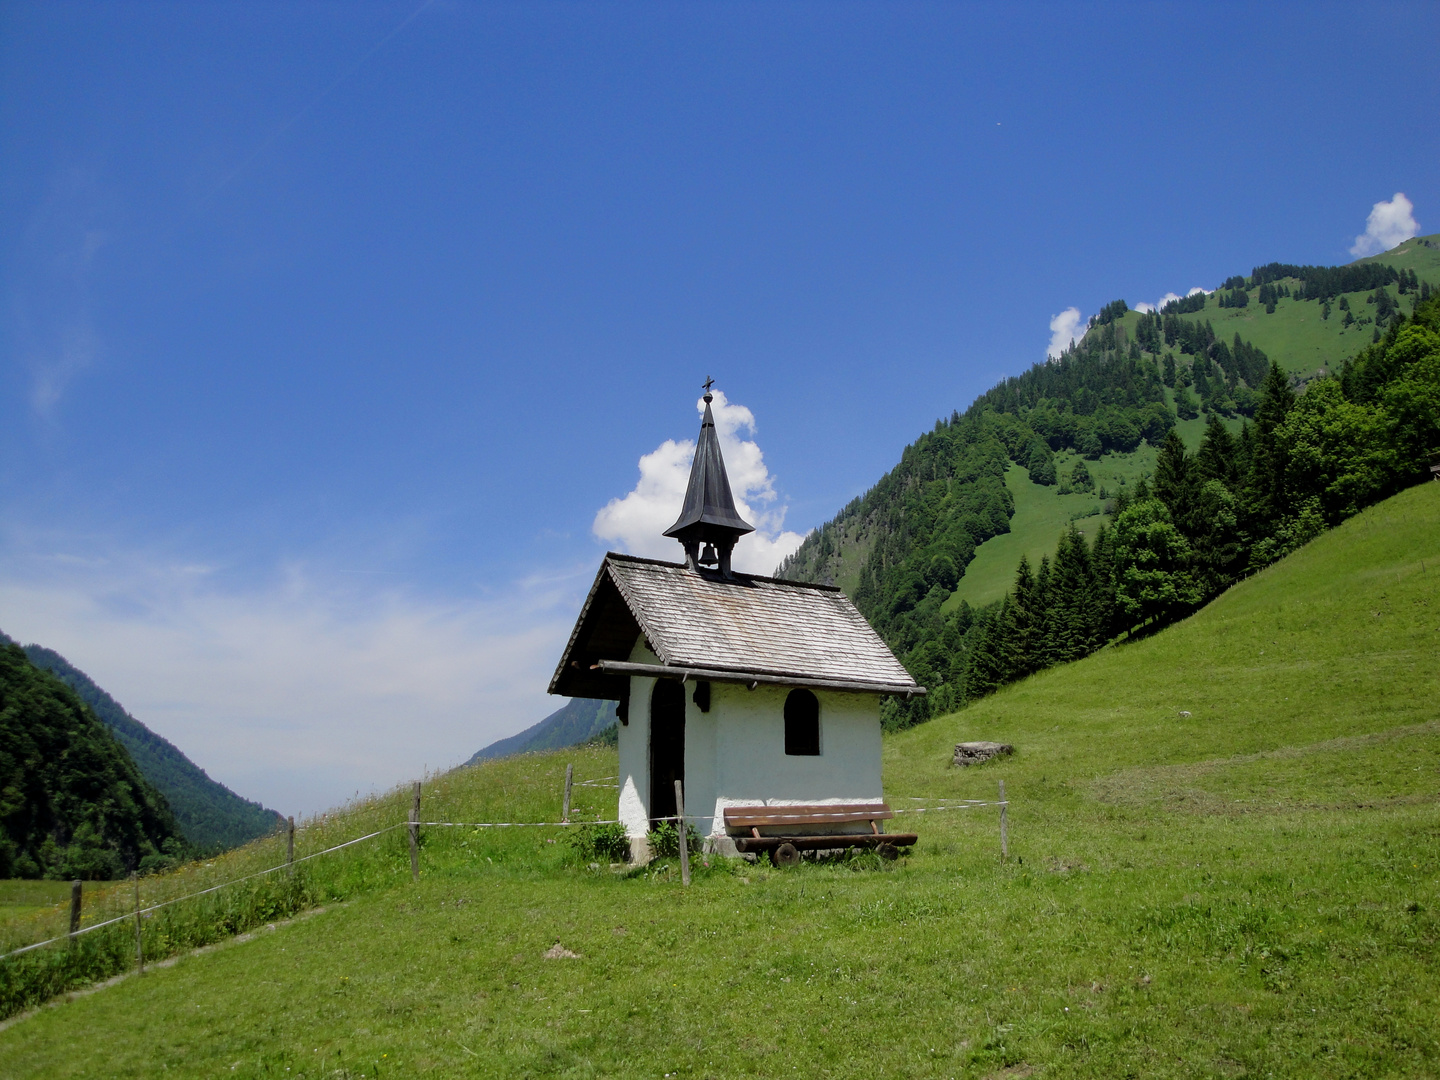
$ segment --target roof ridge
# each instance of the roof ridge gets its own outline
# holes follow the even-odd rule
[[[735,571],[730,580],[739,579],[769,583],[828,592],[844,593],[840,586],[753,574]],[[682,562],[675,562],[615,552],[607,552],[605,558],[630,563],[659,566],[671,569],[688,570],[688,566]],[[691,571],[704,580],[719,584],[726,584],[727,580],[717,572]]]

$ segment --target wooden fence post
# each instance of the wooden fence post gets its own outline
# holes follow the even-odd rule
[[[132,873],[132,879],[134,886],[134,910],[135,932],[137,963],[138,973],[144,975],[144,959],[141,928],[140,892],[138,873]]]
[[[82,890],[82,883],[79,879],[72,882],[69,926],[69,935],[72,940],[80,928],[81,920]]]
[[[287,872],[293,877],[295,829],[294,817],[290,815],[287,819]]]
[[[682,780],[674,780],[676,803],[676,819],[682,879],[682,884],[686,886],[690,885],[690,866],[688,848],[688,828],[685,816]]]
[[[409,834],[410,854],[412,873],[412,879],[417,883],[419,876],[418,841],[418,825],[420,816],[421,794],[421,782],[417,781],[414,785],[412,806],[410,814]]]
[[[568,763],[566,768],[563,803],[562,810],[562,823],[568,823],[569,821],[574,768],[572,763]]]
[[[1004,782],[1002,778],[999,782],[1000,822],[1000,836],[1002,855],[1002,862],[1008,858],[1007,811],[1008,803],[1006,799]]]

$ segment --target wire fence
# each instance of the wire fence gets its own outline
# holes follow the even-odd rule
[[[623,825],[619,819],[597,819],[580,821],[502,822],[437,821],[431,820],[401,821],[305,855],[211,885],[154,902],[126,907],[124,911],[88,923],[76,929],[0,953],[0,961],[49,945],[70,941],[97,930],[140,916],[147,916],[166,907],[213,893],[225,888],[281,872],[292,872],[296,866],[345,849],[396,830],[409,827],[491,829],[516,828],[570,828],[594,825]],[[918,813],[1008,806],[1008,802],[980,800],[943,800],[942,805],[895,809],[892,814]],[[650,821],[686,822],[692,824],[714,821],[714,815],[685,814],[656,817]],[[126,891],[123,885],[102,892],[104,908],[114,909],[116,896]],[[802,815],[770,814],[774,818],[813,821],[814,812]],[[89,905],[93,911],[97,901],[93,895]],[[777,811],[784,811],[782,805],[773,807]],[[906,797],[921,802],[921,797]]]
[[[71,910],[68,929],[63,924],[64,904],[27,923],[30,929],[12,924],[4,928],[11,947],[0,955],[0,1019],[63,991],[143,964],[147,951],[170,955],[182,948],[211,943],[324,902],[327,890],[298,872],[316,861],[408,829],[411,872],[418,880],[421,828],[485,830],[568,829],[625,824],[618,819],[580,816],[557,821],[457,820],[421,820],[420,786],[417,782],[410,814],[405,820],[395,821],[400,795],[356,802],[333,820],[328,814],[296,828],[292,822],[278,833],[212,860],[191,864],[168,873],[89,888],[82,911]],[[892,809],[894,815],[998,807],[1002,858],[1008,856],[1004,783],[998,800],[903,797],[898,801],[933,804]],[[404,850],[396,846],[389,859],[348,861],[350,879],[341,892],[392,882]],[[721,814],[680,813],[649,819],[652,828],[661,822],[714,826]],[[783,805],[768,804],[779,826],[817,817],[814,807],[803,814],[785,815]],[[614,776],[576,782],[574,788],[617,788]],[[36,968],[29,958],[63,942],[69,946]],[[432,802],[445,807],[448,793],[442,778],[432,784]],[[134,950],[127,961],[124,944],[127,920],[134,923]],[[30,936],[48,926],[54,929],[39,940],[16,942],[16,935]],[[334,831],[361,826],[361,833],[337,840]],[[570,779],[567,775],[565,809],[570,811]],[[458,851],[466,845],[460,841],[441,849]],[[686,841],[680,841],[681,865],[685,865]],[[296,840],[311,850],[296,853]],[[93,947],[84,944],[92,938],[105,940]],[[329,882],[330,895],[336,895],[336,879]],[[239,889],[228,901],[221,894]]]
[[[0,961],[49,945],[63,941],[68,942],[99,929],[137,917],[142,917],[183,901],[197,898],[236,885],[282,871],[292,871],[296,865],[343,849],[405,826],[408,822],[401,822],[297,859],[204,888],[143,906],[138,905],[122,914],[85,925],[73,931],[14,949],[0,955]]]

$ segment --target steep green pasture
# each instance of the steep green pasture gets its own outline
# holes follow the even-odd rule
[[[1103,504],[1097,493],[1101,487],[1112,493],[1123,483],[1133,484],[1142,476],[1153,471],[1156,450],[1143,442],[1133,453],[1104,455],[1100,460],[1085,463],[1096,485],[1096,492],[1060,495],[1057,486],[1043,487],[1030,482],[1028,469],[1014,463],[1007,469],[1005,481],[1015,500],[1015,512],[1010,521],[1010,532],[981,543],[953,593],[942,607],[946,611],[954,610],[965,600],[974,608],[1000,599],[1012,586],[1021,555],[1025,555],[1036,568],[1042,556],[1053,556],[1060,536],[1072,520],[1087,533],[1109,518],[1098,514]],[[1068,449],[1055,456],[1057,475],[1067,478],[1079,457]]]
[[[1403,270],[1414,270],[1420,280],[1427,280],[1434,286],[1440,286],[1440,233],[1409,239],[1387,252],[1357,260],[1358,263],[1381,263]]]
[[[1256,304],[1253,289],[1250,306],[1241,309],[1221,308],[1219,292],[1208,297],[1204,310],[1180,316],[1186,320],[1211,321],[1217,337],[1229,343],[1237,332],[1288,371],[1308,377],[1322,370],[1332,372],[1372,342],[1374,306],[1366,303],[1367,291],[1345,294],[1358,323],[1346,330],[1336,299],[1328,319],[1322,318],[1321,303],[1287,298],[1279,300],[1274,314],[1267,314],[1264,307]],[[1418,277],[1440,288],[1440,248],[1428,246],[1427,242],[1440,244],[1440,236],[1412,238],[1391,251],[1358,262],[1378,262],[1403,270],[1415,270]],[[1120,321],[1132,338],[1140,315],[1132,310]],[[1412,293],[1398,299],[1407,315],[1412,310],[1417,297]],[[1298,283],[1292,279],[1283,283],[1294,289]],[[1395,296],[1394,284],[1388,290]]]
[[[1012,463],[1004,479],[1015,500],[1015,512],[1010,521],[1010,532],[985,541],[976,550],[976,555],[941,610],[954,611],[965,600],[974,608],[999,600],[1012,586],[1022,554],[1037,568],[1042,556],[1054,556],[1059,537],[1073,519],[1086,534],[1111,519],[1097,512],[1104,506],[1097,493],[1103,488],[1111,494],[1153,472],[1157,450],[1144,442],[1131,453],[1108,453],[1085,464],[1096,484],[1095,493],[1059,495],[1059,485],[1044,487],[1030,482],[1028,469]],[[1175,428],[1191,453],[1199,447],[1209,415],[1203,412],[1196,419],[1177,423]],[[1058,476],[1067,478],[1080,456],[1067,448],[1054,457]],[[1244,421],[1236,417],[1222,421],[1237,434]],[[1173,391],[1166,390],[1167,401],[1173,408]]]
[[[1341,325],[1344,313],[1333,306],[1329,320],[1322,319],[1320,302],[1285,298],[1278,300],[1275,314],[1267,314],[1264,308],[1253,302],[1245,309],[1219,309],[1216,297],[1211,297],[1202,313],[1185,317],[1210,319],[1218,337],[1229,342],[1237,332],[1290,372],[1310,375],[1321,370],[1333,371],[1372,342],[1373,321],[1346,329]],[[1345,294],[1357,319],[1367,316],[1373,320],[1374,307],[1365,303],[1367,292]],[[1406,302],[1404,309],[1408,314],[1411,305]],[[1296,282],[1286,282],[1293,288]]]
[[[1007,782],[1012,859],[1000,862],[994,808],[922,814],[900,820],[923,838],[909,858],[805,865],[792,871],[701,862],[688,891],[668,865],[630,872],[571,858],[553,830],[427,830],[421,883],[411,885],[402,832],[349,850],[351,888],[320,911],[39,1012],[0,1031],[0,1070],[8,1077],[270,1076],[1323,1077],[1412,1077],[1440,1075],[1440,718],[1440,485],[1425,485],[1379,505],[1231,591],[1181,625],[1011,686],[957,714],[886,739],[887,798],[987,798]],[[613,775],[613,754],[574,750],[487,764],[429,781],[425,814],[554,815],[566,759],[586,778]],[[1015,756],[965,771],[947,767],[954,742],[978,737],[1013,742]],[[400,813],[404,791],[326,820],[334,834]],[[608,810],[613,790],[582,788],[591,813]],[[577,958],[544,959],[557,941]]]
[[[1193,453],[1200,447],[1208,422],[1209,414],[1202,409],[1194,419],[1176,421],[1175,430],[1189,453]],[[1221,421],[1232,434],[1239,434],[1246,421],[1240,417],[1222,417]],[[1175,392],[1167,388],[1164,392],[1167,405],[1173,409]],[[1153,453],[1150,462],[1153,466]]]

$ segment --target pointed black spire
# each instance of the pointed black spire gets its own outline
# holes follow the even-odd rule
[[[681,541],[692,569],[702,565],[718,565],[721,572],[729,577],[731,552],[738,537],[755,530],[737,512],[725,468],[711,408],[713,396],[710,392],[711,380],[707,379],[704,397],[705,409],[683,508],[675,524],[663,534]],[[709,545],[702,554],[701,543]]]

